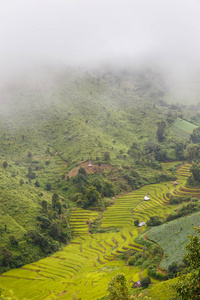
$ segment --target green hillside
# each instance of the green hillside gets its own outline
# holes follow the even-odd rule
[[[77,237],[61,251],[56,253],[52,256],[35,263],[4,273],[0,278],[0,283],[3,287],[12,289],[20,299],[24,297],[28,299],[72,299],[73,295],[85,299],[97,299],[105,295],[107,283],[113,276],[119,272],[123,272],[126,276],[129,286],[139,279],[147,271],[142,271],[141,265],[135,266],[128,266],[125,261],[119,259],[119,255],[131,248],[138,253],[143,253],[143,246],[135,242],[136,238],[142,230],[134,226],[133,222],[137,219],[146,221],[152,214],[157,215],[164,219],[168,214],[174,210],[178,206],[167,205],[170,199],[165,195],[168,190],[172,195],[176,190],[171,182],[160,184],[146,186],[138,190],[116,199],[115,204],[102,214],[101,229],[108,229],[114,226],[118,227],[118,232],[109,231],[91,235],[86,230],[84,233],[82,227],[74,227]],[[91,219],[92,212],[84,210],[74,210],[77,216],[74,220],[74,212],[71,217],[71,223],[73,227],[76,223],[76,219],[80,224],[82,219]],[[161,300],[167,299],[173,292],[168,283],[163,283],[159,295],[162,294]],[[177,175],[182,187],[186,180],[182,174],[182,170],[189,167],[188,164],[179,169]],[[151,199],[149,202],[142,201],[143,197],[148,192]],[[149,291],[149,295],[153,296],[157,287],[152,287]],[[168,252],[169,259],[174,259],[174,253]],[[155,236],[155,230],[150,231],[149,236]],[[172,222],[162,226],[173,226],[174,220]],[[127,214],[126,207],[128,207],[132,214]],[[182,225],[185,231],[187,222]],[[166,286],[168,290],[166,294],[165,291]],[[145,230],[146,226],[140,228]],[[157,227],[161,230],[163,227]],[[170,246],[169,238],[168,245]]]
[[[147,227],[137,228],[134,222],[147,222],[152,215],[157,217],[163,222],[175,209],[179,209],[180,205],[171,205],[169,196],[186,195],[199,196],[199,190],[192,191],[185,186],[187,178],[190,174],[190,163],[177,168],[185,159],[184,151],[189,142],[190,133],[198,126],[191,123],[192,115],[198,123],[198,116],[191,111],[187,121],[176,117],[184,114],[185,108],[165,103],[167,90],[161,76],[149,70],[119,71],[86,71],[67,68],[59,69],[47,68],[36,76],[27,76],[5,86],[0,92],[0,176],[1,182],[0,205],[0,285],[7,290],[12,289],[19,299],[72,299],[78,297],[82,299],[95,299],[105,296],[107,285],[111,278],[119,272],[125,273],[130,289],[132,284],[148,272],[148,268],[151,264],[158,265],[160,257],[150,260],[151,256],[149,250],[135,240]],[[131,266],[125,258],[127,250],[131,250],[141,263]],[[166,277],[165,271],[158,270],[151,279],[154,283]],[[178,178],[179,186],[175,189],[173,182]],[[143,201],[144,195],[149,195],[151,201]],[[173,260],[169,255],[169,262]]]

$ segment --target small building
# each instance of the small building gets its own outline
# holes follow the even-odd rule
[[[92,165],[91,161],[89,159],[88,167],[91,167]]]
[[[140,227],[145,226],[147,224],[145,222],[141,222],[137,225]]]
[[[176,181],[174,181],[173,185],[178,185],[178,182]]]
[[[145,201],[149,201],[151,199],[147,196],[145,196],[143,200]]]
[[[142,286],[141,283],[140,279],[139,281],[138,281],[133,284],[133,288],[137,288]]]

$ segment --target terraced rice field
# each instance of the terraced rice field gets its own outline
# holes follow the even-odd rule
[[[168,200],[166,196],[166,193],[174,189],[173,183],[160,183],[162,184],[149,185],[142,188],[131,193],[118,198],[115,201],[115,205],[108,207],[107,211],[104,213],[102,221],[102,228],[115,227],[120,227],[122,228],[132,226],[134,225],[134,221],[138,219],[140,222],[148,220],[150,216],[157,215],[164,218],[171,211],[171,207],[167,206]],[[150,197],[150,201],[144,201],[143,199],[146,194]]]
[[[99,216],[98,212],[94,211],[84,210],[80,208],[73,211],[70,218],[70,225],[73,229],[75,237],[76,235],[87,234],[88,232],[88,226],[89,222],[93,220]]]
[[[21,299],[25,298],[33,300],[71,299],[76,296],[84,300],[98,300],[106,294],[106,288],[108,283],[113,276],[119,272],[124,272],[131,287],[133,282],[139,280],[141,272],[137,267],[126,266],[124,261],[117,259],[117,256],[128,249],[133,249],[142,253],[143,249],[141,245],[135,243],[135,239],[138,235],[146,226],[139,228],[134,226],[134,221],[138,219],[140,221],[147,221],[150,216],[158,215],[163,219],[175,208],[168,205],[168,199],[165,193],[170,193],[176,195],[188,193],[200,194],[200,191],[187,189],[184,184],[189,173],[190,164],[184,164],[177,170],[177,174],[179,185],[175,188],[172,182],[163,183],[145,186],[138,190],[115,199],[115,204],[110,207],[104,212],[101,225],[102,229],[111,228],[118,228],[119,232],[100,233],[92,235],[88,233],[88,225],[94,218],[98,216],[97,212],[88,211],[81,209],[74,210],[71,215],[70,224],[74,229],[75,239],[60,251],[51,256],[34,263],[25,266],[20,269],[12,270],[0,276],[0,285],[7,289],[12,289],[15,294]],[[144,195],[149,195],[151,201],[143,201]]]

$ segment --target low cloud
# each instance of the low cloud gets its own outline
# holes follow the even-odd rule
[[[182,81],[187,77],[192,79],[200,70],[200,44],[199,40],[200,22],[199,15],[200,5],[198,1],[192,0],[181,1],[177,0],[109,0],[105,1],[81,0],[11,0],[9,1],[1,1],[0,6],[0,58],[1,68],[0,75],[2,80],[9,74],[14,74],[27,65],[43,62],[63,63],[69,65],[97,66],[106,61],[115,64],[122,64],[126,61],[140,64],[147,64],[158,67],[170,76],[171,80]]]

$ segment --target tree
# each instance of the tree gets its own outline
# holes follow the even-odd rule
[[[59,221],[55,220],[53,220],[53,221],[49,227],[49,232],[50,236],[54,238],[55,239],[59,239],[59,238],[61,234],[61,230]]]
[[[191,168],[190,169],[190,170],[192,173],[193,178],[197,181],[200,182],[200,164],[198,163],[193,163]]]
[[[29,149],[27,157],[28,156],[30,159],[32,155],[32,154],[30,150]]]
[[[103,155],[103,160],[106,161],[110,161],[110,153],[108,152],[104,152]]]
[[[176,262],[174,262],[168,266],[167,274],[169,278],[173,278],[177,276],[178,268],[178,266]]]
[[[40,184],[38,180],[35,181],[35,186],[38,187],[40,187]]]
[[[139,224],[139,220],[138,219],[134,221],[134,226],[137,226],[137,228]]]
[[[81,175],[87,176],[87,174],[86,170],[82,167],[80,167],[78,173],[79,174],[83,174]]]
[[[190,139],[193,143],[197,144],[200,143],[200,127],[197,127],[197,129],[196,127],[190,135]]]
[[[147,288],[151,282],[151,280],[148,276],[146,277],[145,277],[141,279],[141,283],[142,287]]]
[[[153,216],[149,218],[151,219],[146,222],[146,223],[148,227],[153,226],[157,226],[161,224],[163,222],[160,221],[158,216]]]
[[[165,131],[166,125],[165,121],[162,121],[157,123],[158,127],[157,132],[156,131],[158,141],[161,142],[165,139]]]
[[[19,184],[20,182],[20,186],[22,186],[24,184],[24,180],[22,179],[20,179]]]
[[[52,206],[55,211],[57,209],[59,214],[61,214],[62,209],[61,200],[60,202],[59,197],[57,193],[54,193],[52,196]]]
[[[87,184],[87,181],[86,176],[82,175],[84,174],[78,173],[76,177],[75,176],[74,180],[78,188],[81,189]]]
[[[106,298],[106,300],[129,300],[130,298],[128,288],[126,284],[126,279],[124,274],[118,273],[118,274],[114,276],[111,280],[108,285],[107,290],[109,293]]]
[[[157,254],[162,254],[162,249],[160,245],[154,244],[151,249],[151,254],[154,258]]]
[[[200,146],[199,144],[189,144],[186,148],[185,152],[184,150],[184,155],[186,159],[190,162],[192,162],[193,159],[198,158],[199,158],[199,154]]]
[[[9,165],[8,164],[5,160],[3,163],[3,167],[5,168]]]
[[[153,154],[154,156],[158,155],[159,151],[160,153],[161,148],[160,144],[154,139],[147,139],[149,140],[144,143],[144,147],[143,150],[146,155]]]
[[[51,190],[51,183],[47,182],[46,185],[46,190],[49,190],[47,191]]]
[[[97,190],[95,186],[91,186],[87,188],[85,194],[85,195],[87,199],[86,202],[87,200],[87,205],[85,206],[89,206],[97,204],[101,199],[101,195],[100,194]]]
[[[111,182],[107,180],[105,180],[103,184],[102,192],[105,197],[111,197],[115,195],[114,187],[112,183],[113,182]]]
[[[190,273],[185,275],[181,275],[178,277],[178,281],[175,283],[174,287],[176,291],[177,294],[174,299],[186,300],[190,299],[195,300],[200,299],[200,245],[200,241],[199,237],[200,231],[200,227],[196,228],[195,229],[198,234],[199,235],[190,236],[190,243],[185,246],[188,251],[185,257],[189,265],[189,269]]]
[[[36,177],[36,175],[33,171],[31,166],[29,166],[28,171],[27,177],[30,179],[35,179]]]
[[[175,141],[174,146],[175,144],[176,159],[179,160],[183,160],[185,159],[184,154],[185,142],[181,141]]]
[[[11,245],[14,246],[18,246],[18,240],[14,237],[16,236],[11,235],[10,237],[9,235],[9,240]]]
[[[2,266],[9,266],[11,265],[13,260],[13,256],[12,252],[8,250],[5,246],[2,246],[1,250],[0,248],[0,256],[2,256]]]
[[[46,212],[48,207],[47,201],[46,200],[42,200],[41,204],[43,212]]]

